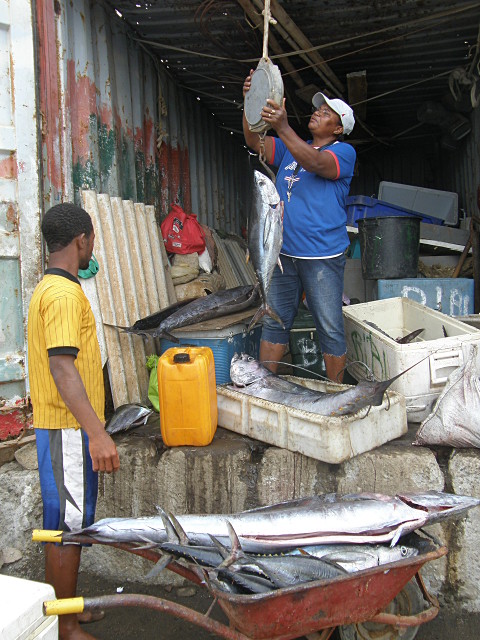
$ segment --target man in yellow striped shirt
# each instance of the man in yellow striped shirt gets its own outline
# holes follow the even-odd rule
[[[28,368],[43,506],[43,528],[57,530],[78,530],[94,522],[98,485],[98,471],[111,472],[119,469],[119,460],[115,444],[104,428],[104,390],[102,366],[93,312],[77,278],[78,270],[87,268],[92,254],[95,234],[89,213],[69,202],[51,207],[42,220],[42,232],[49,251],[49,264],[31,299],[28,317]],[[45,580],[54,586],[57,598],[75,597],[81,549],[79,545],[56,545],[48,542],[45,546]],[[94,637],[82,630],[76,615],[64,615],[59,620],[60,640],[89,640]]]

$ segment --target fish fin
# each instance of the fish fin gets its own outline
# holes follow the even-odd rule
[[[231,523],[227,519],[227,528],[228,528],[231,545],[231,549],[230,553],[231,555],[232,563],[236,561],[240,558],[244,556],[240,541],[236,533],[234,528]]]
[[[278,257],[277,262],[279,268],[282,274],[283,274],[283,266],[281,262],[280,257]]]
[[[390,548],[394,547],[400,538],[404,530],[404,526],[400,525],[396,530],[394,535],[390,543]]]
[[[147,550],[151,549],[156,548],[158,547],[158,543],[152,541],[147,538],[143,537],[142,538],[146,544],[136,547],[136,549],[141,550]]]
[[[147,580],[156,576],[168,566],[173,559],[173,558],[170,554],[166,554],[156,562],[153,568],[145,577]]]
[[[263,246],[266,247],[271,230],[272,224],[271,215],[267,215],[265,221],[263,237]]]
[[[224,562],[229,558],[230,554],[230,552],[227,547],[224,546],[216,537],[211,534],[208,534],[215,547],[217,548],[224,559]],[[223,562],[219,565],[220,567],[224,566],[224,564]]]
[[[155,330],[151,335],[153,336],[151,337],[162,339],[160,338],[165,338],[177,344],[181,343],[180,342],[179,338],[178,338],[172,334],[167,331],[162,331],[158,332],[158,334]]]
[[[249,250],[247,247],[246,254],[246,263],[247,265],[250,259],[250,255]]]
[[[254,316],[251,320],[247,329],[248,332],[252,330],[254,326],[258,323],[263,316],[268,315],[274,320],[278,323],[284,328],[284,325],[282,321],[275,311],[267,304],[263,304],[257,311]]]
[[[105,322],[103,322],[103,325],[106,326],[118,329],[123,331],[130,332],[132,331],[132,328],[130,327],[121,326]]]
[[[426,329],[420,328],[409,333],[403,337],[397,339],[396,342],[400,344],[406,344],[411,342]]]
[[[189,544],[189,540],[187,535],[174,515],[166,511],[159,506],[156,506],[157,509],[162,519],[167,534],[167,538],[169,542],[174,542],[182,544]]]

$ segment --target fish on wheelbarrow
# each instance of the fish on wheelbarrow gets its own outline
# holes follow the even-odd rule
[[[154,411],[145,406],[137,403],[126,404],[120,405],[106,423],[105,430],[111,435],[121,432],[125,432],[145,424],[152,412]]]
[[[385,381],[376,381],[362,380],[356,385],[341,391],[329,393],[317,391],[287,380],[273,373],[251,356],[244,354],[235,354],[231,360],[230,375],[233,384],[226,388],[272,402],[281,404],[325,416],[335,417],[353,414],[365,407],[380,406],[383,402],[384,393],[393,382],[417,364],[413,365],[399,374]]]
[[[329,494],[304,498],[233,514],[187,514],[176,517],[192,544],[213,546],[212,535],[223,544],[228,544],[229,539],[228,522],[233,526],[245,552],[268,553],[316,544],[351,543],[367,544],[390,543],[393,547],[402,536],[428,524],[461,514],[471,508],[480,504],[480,500],[472,497],[432,491],[427,493],[387,495],[362,493],[347,495]],[[65,533],[62,539],[67,543],[70,536],[81,535],[102,542],[121,542],[156,545],[169,540],[163,518],[158,516],[131,518],[109,518],[103,519],[80,531]]]
[[[299,547],[295,549],[279,552],[280,555],[246,554],[244,556],[252,561],[264,561],[268,568],[270,558],[295,556],[300,558],[309,556],[333,562],[347,572],[351,573],[416,556],[419,552],[415,547],[399,544],[393,547],[377,544],[362,544],[346,543],[344,544],[324,544]],[[222,555],[213,547],[203,545],[183,544],[175,542],[166,542],[159,545],[160,551],[177,559],[181,559],[193,565],[212,568],[220,565],[222,561]]]
[[[266,314],[283,326],[282,322],[278,315],[267,303],[267,296],[274,269],[277,264],[282,268],[279,256],[283,240],[283,204],[273,182],[259,171],[254,170],[254,182],[253,203],[248,222],[248,259],[251,259],[260,287],[262,302],[261,306],[249,324],[248,331]]]
[[[235,590],[248,593],[261,593],[272,590],[318,580],[335,578],[346,573],[345,569],[333,561],[322,559],[308,554],[296,556],[290,555],[273,555],[263,556],[247,554],[243,551],[240,541],[231,523],[227,519],[227,526],[231,544],[229,549],[213,536],[210,537],[217,549],[216,553],[208,554],[204,546],[201,553],[194,554],[203,565],[209,567],[208,576],[215,574],[220,583],[227,582],[230,586],[227,590]],[[159,548],[170,556],[188,558],[188,545],[174,545],[166,542]],[[174,536],[186,540],[186,535],[177,519],[165,514],[170,520],[170,525],[166,525],[169,532],[175,531]]]
[[[173,342],[179,343],[179,339],[170,331],[186,326],[211,319],[232,314],[253,306],[258,300],[258,288],[253,285],[244,285],[213,293],[209,295],[196,298],[181,306],[167,317],[161,320],[157,326],[153,329],[128,327],[117,327],[125,332],[139,335],[145,338],[149,337],[156,338],[167,338]]]

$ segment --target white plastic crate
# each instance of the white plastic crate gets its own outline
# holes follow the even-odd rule
[[[55,592],[51,585],[10,576],[0,575],[0,600],[1,604],[0,627],[0,639],[5,640],[58,640],[58,616],[45,616],[42,609],[44,601],[55,600]]]
[[[391,378],[416,364],[389,387],[405,396],[408,421],[420,422],[430,413],[435,401],[443,389],[450,373],[464,363],[472,344],[480,344],[480,330],[442,313],[428,308],[410,299],[398,297],[343,307],[347,345],[347,357],[350,364],[348,371],[358,380],[365,377],[365,368],[358,361],[367,365],[378,379],[385,380]],[[396,339],[420,328],[425,329],[412,343],[399,344]],[[379,330],[367,323],[374,323]]]
[[[296,452],[327,463],[337,464],[363,453],[401,436],[407,432],[405,400],[400,394],[387,390],[382,406],[373,406],[368,413],[366,407],[353,415],[338,417],[327,417],[250,396],[225,386],[217,385],[218,425],[227,429],[266,443]],[[318,391],[327,392],[340,391],[350,386],[316,380],[287,376],[286,379]]]

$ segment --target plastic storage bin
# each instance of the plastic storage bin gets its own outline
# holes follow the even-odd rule
[[[473,344],[480,345],[480,331],[456,319],[426,307],[408,298],[397,297],[360,304],[343,308],[344,320],[347,343],[347,360],[354,363],[349,366],[350,373],[358,380],[365,378],[365,369],[358,361],[367,365],[378,379],[385,380],[391,378],[412,366],[417,365],[392,383],[390,389],[405,395],[408,420],[412,422],[420,422],[429,415],[435,401],[442,391],[449,375],[465,361]],[[396,339],[420,328],[425,329],[412,343],[399,344]]]
[[[365,218],[373,218],[389,216],[408,216],[416,218],[421,218],[421,221],[431,224],[443,224],[443,220],[429,216],[388,203],[382,200],[360,195],[361,196],[349,196],[346,198],[347,220],[347,225],[357,227],[357,220]]]
[[[157,369],[159,396],[159,408],[162,439],[167,446],[179,446],[183,445],[202,446],[210,444],[217,428],[217,401],[214,363],[212,350],[207,347],[176,347],[167,350],[159,359]]]
[[[292,363],[293,364],[303,368],[298,368],[294,367],[293,371],[295,376],[307,378],[319,379],[318,374],[326,378],[326,373],[325,366],[321,350],[317,338],[317,334],[312,315],[308,310],[299,309],[290,333],[289,343]]]
[[[449,225],[456,226],[458,222],[458,197],[457,193],[431,189],[397,183],[382,181],[379,185],[378,197],[385,202],[419,214],[429,216],[441,220],[444,224]]]
[[[474,313],[474,279],[462,278],[413,278],[411,279],[398,279],[394,280],[380,279],[376,282],[376,290],[373,295],[378,299],[383,299],[397,297],[406,297],[416,301],[423,305],[451,316],[463,316]]]
[[[0,627],[0,639],[5,640],[58,640],[58,616],[44,616],[43,611],[43,602],[56,599],[54,590],[51,585],[5,575],[0,575],[0,598],[1,604]]]
[[[388,390],[381,406],[373,406],[370,410],[364,409],[352,415],[337,417],[327,417],[247,395],[236,390],[230,386],[221,386],[217,390],[219,417],[219,425],[236,433],[328,463],[338,464],[401,436],[408,431],[405,399],[402,395]],[[345,390],[349,386],[318,380],[312,380],[286,375],[286,379],[324,393]]]
[[[261,333],[261,326],[257,325],[248,333],[246,324],[239,323],[218,331],[173,331],[174,335],[179,338],[180,345],[206,346],[212,350],[214,358],[216,380],[217,384],[231,383],[230,372],[230,363],[234,354],[244,352],[258,359]],[[168,349],[179,345],[167,339],[162,339],[160,343],[160,353],[162,354]]]

